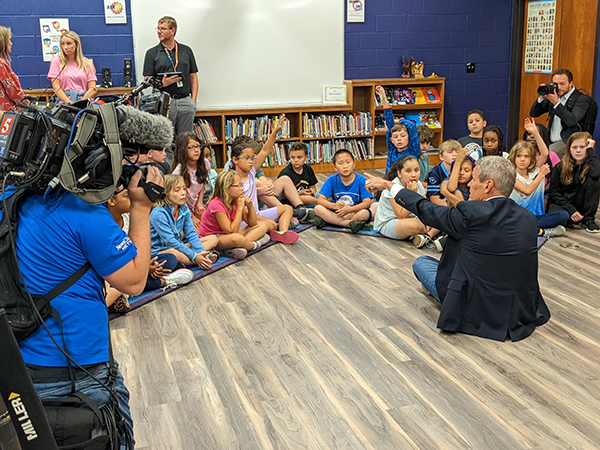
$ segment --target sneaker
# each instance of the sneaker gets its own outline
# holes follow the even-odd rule
[[[297,218],[293,217],[292,218],[290,221],[289,229],[290,228],[294,229],[300,225],[300,223]]]
[[[163,290],[176,287],[176,286],[189,283],[193,278],[193,272],[188,269],[180,269],[171,273],[164,277],[165,283]]]
[[[287,245],[291,244],[298,240],[299,236],[297,233],[289,230],[279,232],[281,231],[272,230],[269,234],[271,240],[275,242],[280,242]]]
[[[231,248],[233,249],[228,249],[224,250],[224,255],[235,259],[240,260],[245,258],[247,254],[247,250],[243,248]]]
[[[559,226],[544,229],[544,232],[543,236],[550,237],[558,236],[563,234],[566,232],[566,228],[561,225],[557,225]]]
[[[365,226],[367,222],[363,221],[356,220],[354,221],[350,221],[349,226],[350,230],[355,234],[362,230]]]
[[[258,245],[257,246],[255,250],[257,250],[259,249],[271,240],[269,234],[266,234],[261,237],[261,238],[253,242]]]
[[[432,241],[435,248],[438,252],[442,253],[447,239],[447,235],[443,233],[443,235],[437,237]]]
[[[589,219],[581,224],[581,228],[584,229],[588,232],[592,233],[596,233],[600,232],[600,228],[593,219]]]
[[[317,229],[321,229],[327,226],[328,224],[321,218],[317,216],[314,222]]]
[[[413,235],[412,241],[413,245],[417,248],[421,248],[427,245],[432,243],[432,241],[429,235],[425,234],[418,234],[414,236]]]
[[[108,312],[113,314],[120,313],[125,313],[129,311],[131,307],[128,300],[129,296],[125,294],[121,294],[108,308]]]
[[[305,206],[299,206],[295,208],[294,207],[294,211],[293,216],[298,219],[300,223],[308,223],[312,221],[312,220],[315,216],[314,210]]]

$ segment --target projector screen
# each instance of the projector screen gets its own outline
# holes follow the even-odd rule
[[[322,102],[323,86],[338,86],[343,84],[344,72],[344,2],[337,0],[176,0],[169,2],[154,0],[131,0],[131,8],[136,75],[138,83],[143,79],[143,62],[146,51],[159,43],[155,29],[160,17],[173,16],[178,24],[176,40],[193,48],[198,68],[199,90],[197,104],[199,109],[317,104]]]

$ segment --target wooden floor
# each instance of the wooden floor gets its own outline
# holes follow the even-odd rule
[[[131,395],[137,449],[376,449],[600,449],[600,244],[600,235],[574,230],[547,243],[539,252],[541,289],[553,318],[525,341],[502,343],[465,335],[440,332],[436,327],[439,305],[424,294],[412,275],[411,264],[416,256],[436,253],[414,249],[410,243],[312,229],[305,232],[292,246],[278,244],[111,322],[113,345]],[[573,242],[580,248],[558,247]]]

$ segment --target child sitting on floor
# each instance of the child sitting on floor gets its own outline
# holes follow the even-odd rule
[[[354,172],[355,164],[354,157],[350,151],[340,148],[333,156],[332,160],[337,173],[329,177],[325,182],[320,191],[317,205],[314,209],[317,216],[316,223],[317,228],[322,228],[329,224],[345,227],[349,227],[352,233],[356,233],[364,228],[367,223],[371,221],[371,213],[369,209],[373,196],[365,187],[366,178]]]
[[[431,169],[430,164],[429,158],[427,153],[431,146],[434,139],[435,135],[432,129],[425,125],[421,125],[417,127],[417,130],[420,144],[421,154],[418,159],[419,163],[420,171],[420,177],[419,179],[425,188],[427,185],[427,178]]]
[[[501,156],[507,159],[508,155],[504,142],[504,135],[502,130],[499,126],[493,125],[489,125],[484,128],[483,133],[483,156],[495,156],[493,155]]]
[[[267,224],[269,233],[270,239],[277,242],[281,242],[285,244],[291,244],[298,239],[298,234],[289,230],[290,225],[293,215],[293,210],[291,206],[287,205],[282,205],[276,206],[263,210],[259,210],[255,177],[256,171],[262,164],[272,150],[277,135],[281,128],[281,120],[286,119],[283,115],[280,120],[276,125],[259,153],[255,156],[254,149],[253,140],[241,140],[231,147],[231,163],[236,172],[239,174],[244,185],[244,189],[243,194],[252,200],[253,207],[257,214],[259,222],[263,221]]]
[[[198,136],[193,132],[183,132],[178,135],[176,143],[172,168],[172,175],[181,175],[184,179],[187,192],[187,197],[186,202],[191,214],[191,218],[196,229],[199,228],[202,214],[204,210],[204,193],[205,187],[208,182],[208,177],[210,169],[210,163],[203,157],[202,144]]]
[[[248,251],[257,250],[271,239],[267,234],[268,226],[263,220],[259,223],[251,199],[243,195],[243,184],[241,178],[237,172],[231,170],[222,172],[216,179],[213,195],[209,201],[203,216],[199,232],[200,237],[216,235],[218,239],[217,250],[224,250],[224,255],[239,259],[244,259]]]
[[[413,214],[398,204],[388,189],[381,191],[380,201],[375,215],[373,228],[385,236],[392,239],[402,240],[421,234],[426,234],[432,229],[426,226]],[[385,179],[389,180],[421,195],[425,197],[426,191],[419,179],[420,171],[418,160],[414,156],[410,155],[401,158],[394,163],[390,171],[386,174]]]
[[[193,274],[189,269],[183,269],[175,270],[178,264],[175,255],[171,254],[161,254],[152,258],[149,266],[148,277],[144,291],[154,290],[161,288],[171,288],[181,284],[186,284],[192,280]],[[106,206],[116,223],[127,233],[129,233],[129,221],[130,203],[127,189],[121,183],[115,190],[113,197],[106,202]],[[129,308],[128,296],[120,292],[106,283],[106,301],[109,308],[109,312],[119,313],[126,312]]]
[[[458,141],[450,139],[442,143],[439,148],[440,163],[431,169],[428,176],[427,193],[427,197],[435,204],[442,206],[447,206],[447,202],[441,193],[441,185],[443,181],[447,179],[450,175],[452,164],[456,158],[457,153],[462,147]]]
[[[473,160],[477,160],[483,156],[483,130],[487,123],[484,114],[481,110],[472,110],[468,112],[467,119],[467,124],[470,134],[466,136],[459,138],[458,141],[462,147],[467,148],[468,154]]]
[[[567,225],[579,224],[582,228],[591,233],[600,233],[600,228],[595,221],[595,215],[598,208],[600,197],[600,162],[594,150],[595,142],[588,132],[576,132],[569,137],[566,150],[561,162],[555,166],[552,171],[549,192],[548,213],[564,210],[571,216]]]
[[[471,180],[475,162],[468,154],[468,149],[464,148],[458,151],[455,161],[452,164],[451,173],[449,179],[441,183],[441,194],[447,199],[449,206],[455,206],[462,201],[468,201],[470,192],[468,184]]]
[[[151,255],[155,256],[164,253],[171,253],[176,256],[178,262],[187,265],[197,265],[204,269],[209,269],[218,258],[217,252],[207,252],[218,245],[218,238],[213,235],[206,236],[200,239],[195,229],[190,210],[186,204],[187,191],[183,177],[179,175],[167,175],[164,179],[164,189],[166,197],[158,202],[150,213]]]
[[[402,156],[411,155],[418,157],[421,155],[421,151],[416,126],[412,121],[402,118],[398,124],[395,124],[394,116],[385,93],[385,89],[381,86],[375,86],[375,93],[380,97],[383,108],[386,125],[387,129],[386,134],[386,141],[388,150],[388,154],[386,166],[386,173],[388,173],[393,163]]]
[[[204,194],[203,201],[206,206],[213,192],[214,188],[215,181],[218,175],[216,171],[213,166],[212,148],[207,144],[202,144],[202,153],[206,161],[208,161],[208,167],[211,167],[208,171],[208,180],[205,184],[205,189]]]
[[[296,142],[291,145],[289,152],[289,163],[278,175],[278,179],[275,183],[276,188],[280,180],[289,178],[299,196],[300,200],[303,205],[314,205],[318,202],[315,196],[316,192],[316,185],[318,181],[312,168],[307,164],[308,158],[308,148],[306,144],[302,142]],[[308,219],[314,218],[314,213],[309,215]],[[279,195],[276,189],[275,194]]]

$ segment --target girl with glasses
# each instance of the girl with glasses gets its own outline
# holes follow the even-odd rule
[[[242,259],[246,256],[248,251],[257,250],[271,239],[267,236],[268,227],[265,221],[259,222],[251,199],[243,195],[244,186],[240,176],[236,171],[231,170],[222,172],[216,179],[213,193],[204,213],[198,234],[201,238],[205,236],[216,235],[218,240],[217,250],[222,250],[225,255],[238,259]]]
[[[181,175],[184,179],[187,191],[187,197],[186,202],[192,214],[192,220],[197,231],[199,227],[201,218],[205,208],[204,201],[204,193],[208,179],[208,175],[210,170],[210,163],[203,157],[202,144],[198,136],[193,132],[184,132],[179,134],[177,138],[172,166],[172,175]]]

